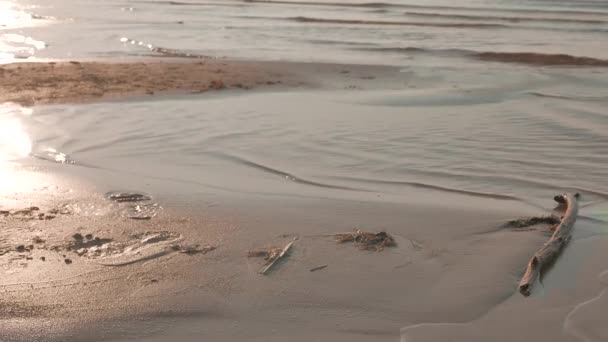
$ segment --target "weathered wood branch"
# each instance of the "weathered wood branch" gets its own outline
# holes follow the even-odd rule
[[[542,271],[556,260],[560,253],[567,244],[571,238],[571,233],[578,214],[578,203],[579,193],[573,195],[566,194],[555,196],[555,201],[566,206],[566,210],[559,224],[556,228],[550,239],[544,244],[540,250],[536,252],[529,262],[526,271],[519,284],[519,292],[525,296],[529,296],[536,281],[540,276]]]

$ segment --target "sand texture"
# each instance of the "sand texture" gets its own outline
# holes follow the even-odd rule
[[[379,83],[377,76],[384,76],[383,88],[397,84],[398,75],[391,75],[396,68],[376,66],[367,66],[328,64],[316,64],[281,62],[276,63],[214,60],[169,60],[151,60],[124,63],[102,61],[80,62],[73,61],[67,62],[21,63],[0,65],[0,102],[12,102],[26,105],[90,101],[98,99],[115,99],[127,96],[148,96],[158,94],[197,94],[225,89],[242,90],[273,87],[275,89],[284,89],[298,87],[313,87],[321,85],[331,88],[359,89],[363,87]]]

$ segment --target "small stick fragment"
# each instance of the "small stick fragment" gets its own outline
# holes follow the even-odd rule
[[[297,237],[292,240],[282,249],[278,255],[272,259],[270,261],[262,270],[260,273],[264,275],[266,275],[269,271],[276,263],[278,261],[284,257],[285,257],[287,253],[293,245],[297,239]]]
[[[580,196],[578,193],[573,195],[566,194],[555,196],[555,201],[566,206],[566,210],[564,215],[551,237],[531,259],[528,264],[526,271],[519,284],[519,290],[522,295],[526,296],[530,295],[534,284],[541,274],[542,271],[556,259],[562,250],[567,244],[571,238],[571,233],[578,214],[578,204],[577,200]]]
[[[327,265],[323,265],[315,267],[311,269],[310,268],[310,272],[314,272],[325,268],[329,266],[326,264]]]

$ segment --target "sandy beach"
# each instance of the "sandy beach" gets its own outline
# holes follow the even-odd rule
[[[608,9],[603,2],[438,0],[431,2],[392,0],[385,2],[194,0],[174,1],[0,0],[0,342],[299,341],[505,342],[522,341],[583,342],[608,340],[603,314],[608,308],[608,188],[606,174],[608,141],[606,28]],[[539,253],[549,240],[559,243],[556,260],[543,260]],[[519,283],[529,268],[533,281],[522,291]],[[556,203],[565,192],[577,210]],[[567,236],[555,235],[567,223]],[[549,264],[536,274],[537,263]]]
[[[573,244],[540,290],[555,294],[525,298],[515,288],[526,262],[546,238],[551,225],[539,224],[522,229],[502,227],[508,220],[538,215],[542,212],[516,200],[413,190],[410,202],[370,201],[371,195],[347,195],[351,199],[279,198],[272,196],[244,195],[237,199],[216,194],[206,196],[214,205],[201,200],[179,208],[158,208],[158,201],[145,195],[109,193],[98,197],[90,186],[59,177],[55,191],[37,190],[34,195],[14,200],[11,205],[22,210],[2,211],[0,256],[3,279],[0,317],[3,341],[164,341],[172,337],[184,341],[245,339],[271,341],[293,340],[374,341],[430,341],[447,338],[453,341],[516,340],[520,338],[574,342],[578,333],[589,336],[588,318],[601,316],[603,297],[587,302],[603,289],[595,277],[605,265],[597,253],[605,248],[606,239],[584,239]],[[356,230],[387,231],[395,238],[396,246],[379,251],[364,251],[350,243],[338,244],[331,234]],[[282,246],[298,237],[288,257],[267,275],[259,274],[264,261],[247,257],[248,251],[267,246]],[[561,329],[562,319],[568,320],[568,330]],[[583,257],[586,266],[575,272]],[[66,185],[77,191],[61,192]],[[530,324],[539,324],[544,328],[530,329]],[[529,311],[549,314],[528,316]],[[583,218],[578,229],[589,224]]]
[[[130,208],[130,203],[117,203],[101,198],[82,198],[73,194],[53,199],[48,206],[41,206],[30,212],[8,214],[2,218],[2,267],[4,274],[1,319],[5,341],[127,340],[136,335],[140,340],[161,341],[171,336],[187,341],[200,339],[200,333],[215,340],[249,339],[278,341],[289,337],[298,340],[398,340],[402,326],[432,321],[466,322],[476,319],[515,294],[514,287],[522,266],[543,239],[539,231],[521,232],[498,229],[507,220],[536,213],[519,202],[466,197],[468,205],[454,204],[463,199],[458,195],[421,195],[420,200],[405,204],[371,203],[361,200],[332,200],[290,199],[292,209],[272,210],[281,200],[269,198],[250,202],[246,197],[235,203],[218,200],[219,207],[193,204],[191,209],[178,211],[167,208],[151,219],[134,220],[119,214]],[[360,250],[350,244],[337,244],[329,234],[355,230],[387,231],[395,237],[398,246],[380,252]],[[247,257],[247,252],[258,247],[281,246],[295,236],[299,237],[288,259],[266,276],[258,274],[263,261]],[[87,207],[97,207],[97,215],[77,214]],[[496,246],[502,244],[513,246],[496,254]],[[309,270],[322,265],[328,266],[314,273]],[[468,306],[466,317],[458,308]]]
[[[201,94],[209,91],[263,89],[283,90],[295,88],[359,89],[377,88],[382,80],[382,88],[401,86],[407,81],[406,76],[399,76],[398,68],[387,66],[326,64],[320,63],[275,62],[222,60],[210,59],[201,61],[188,59],[165,58],[167,59],[146,59],[138,61],[116,62],[111,60],[42,62],[36,63],[14,63],[0,66],[0,102],[12,102],[28,106],[36,104],[77,103],[105,100],[119,100],[128,97],[139,96],[189,94]]]
[[[144,185],[130,175],[118,182],[110,170],[76,169],[60,176],[47,167],[54,188],[40,187],[36,169],[5,169],[20,175],[31,188],[17,187],[3,195],[0,248],[2,303],[0,314],[3,341],[162,341],[175,337],[183,341],[247,339],[265,341],[299,340],[366,341],[431,341],[448,338],[453,341],[540,339],[550,338],[555,341],[575,341],[588,316],[601,310],[601,304],[583,304],[602,290],[602,283],[594,280],[604,264],[590,263],[573,278],[569,275],[581,257],[592,259],[605,242],[604,238],[573,243],[540,292],[576,286],[576,292],[567,296],[559,289],[555,295],[526,298],[517,293],[517,283],[529,258],[546,241],[550,225],[541,223],[522,229],[503,227],[509,220],[546,214],[551,209],[550,197],[537,207],[515,196],[406,184],[407,201],[351,187],[316,183],[263,166],[253,166],[297,184],[328,189],[327,198],[225,193],[214,191],[183,203],[166,196],[157,199],[145,193],[110,192],[102,184],[129,184],[131,189]],[[22,102],[26,95],[39,103],[127,98],[142,95],[140,87],[117,81],[128,70],[182,70],[183,75],[197,75],[162,88],[153,76],[145,87],[171,95],[175,91],[189,94],[195,84],[208,84],[216,74],[208,71],[221,65],[227,89],[236,83],[264,87],[269,81],[287,87],[346,87],[352,82],[384,81],[388,84],[401,84],[394,76],[381,78],[388,68],[311,65],[254,69],[250,65],[179,63],[130,64],[66,63],[51,65],[24,64],[4,66],[4,75],[23,82],[33,73],[47,78],[49,73],[64,75],[50,88],[22,90],[17,81],[5,92],[6,100]],[[380,251],[364,251],[351,244],[337,244],[332,234],[358,230],[391,233],[397,245]],[[292,251],[267,275],[258,274],[265,262],[246,255],[257,248],[282,246],[296,238]],[[83,69],[106,77],[100,92],[72,77]],[[168,187],[180,192],[173,181],[156,179],[153,193],[166,193],[157,187]],[[579,218],[579,232],[595,222]],[[98,184],[78,181],[83,171]],[[563,332],[559,326],[566,316],[572,327]],[[552,313],[521,319],[529,311]],[[531,322],[553,329],[529,329]],[[375,71],[374,78],[360,76]]]

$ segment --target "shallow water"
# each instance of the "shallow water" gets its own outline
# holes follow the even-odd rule
[[[395,194],[405,196],[415,187],[440,192],[461,192],[476,196],[524,199],[538,203],[551,198],[556,191],[577,191],[583,194],[586,202],[604,202],[608,197],[605,168],[608,163],[608,119],[603,110],[608,100],[566,100],[536,95],[540,93],[560,93],[553,85],[568,75],[558,71],[529,74],[503,73],[503,80],[492,88],[481,89],[458,82],[456,87],[447,86],[397,91],[319,91],[279,93],[245,93],[83,105],[60,105],[35,108],[33,114],[21,117],[33,142],[32,153],[39,158],[70,164],[65,167],[106,169],[116,172],[186,183],[194,186],[223,188],[229,191],[296,195],[304,192],[319,196],[334,192]],[[588,95],[602,88],[587,90]]]

